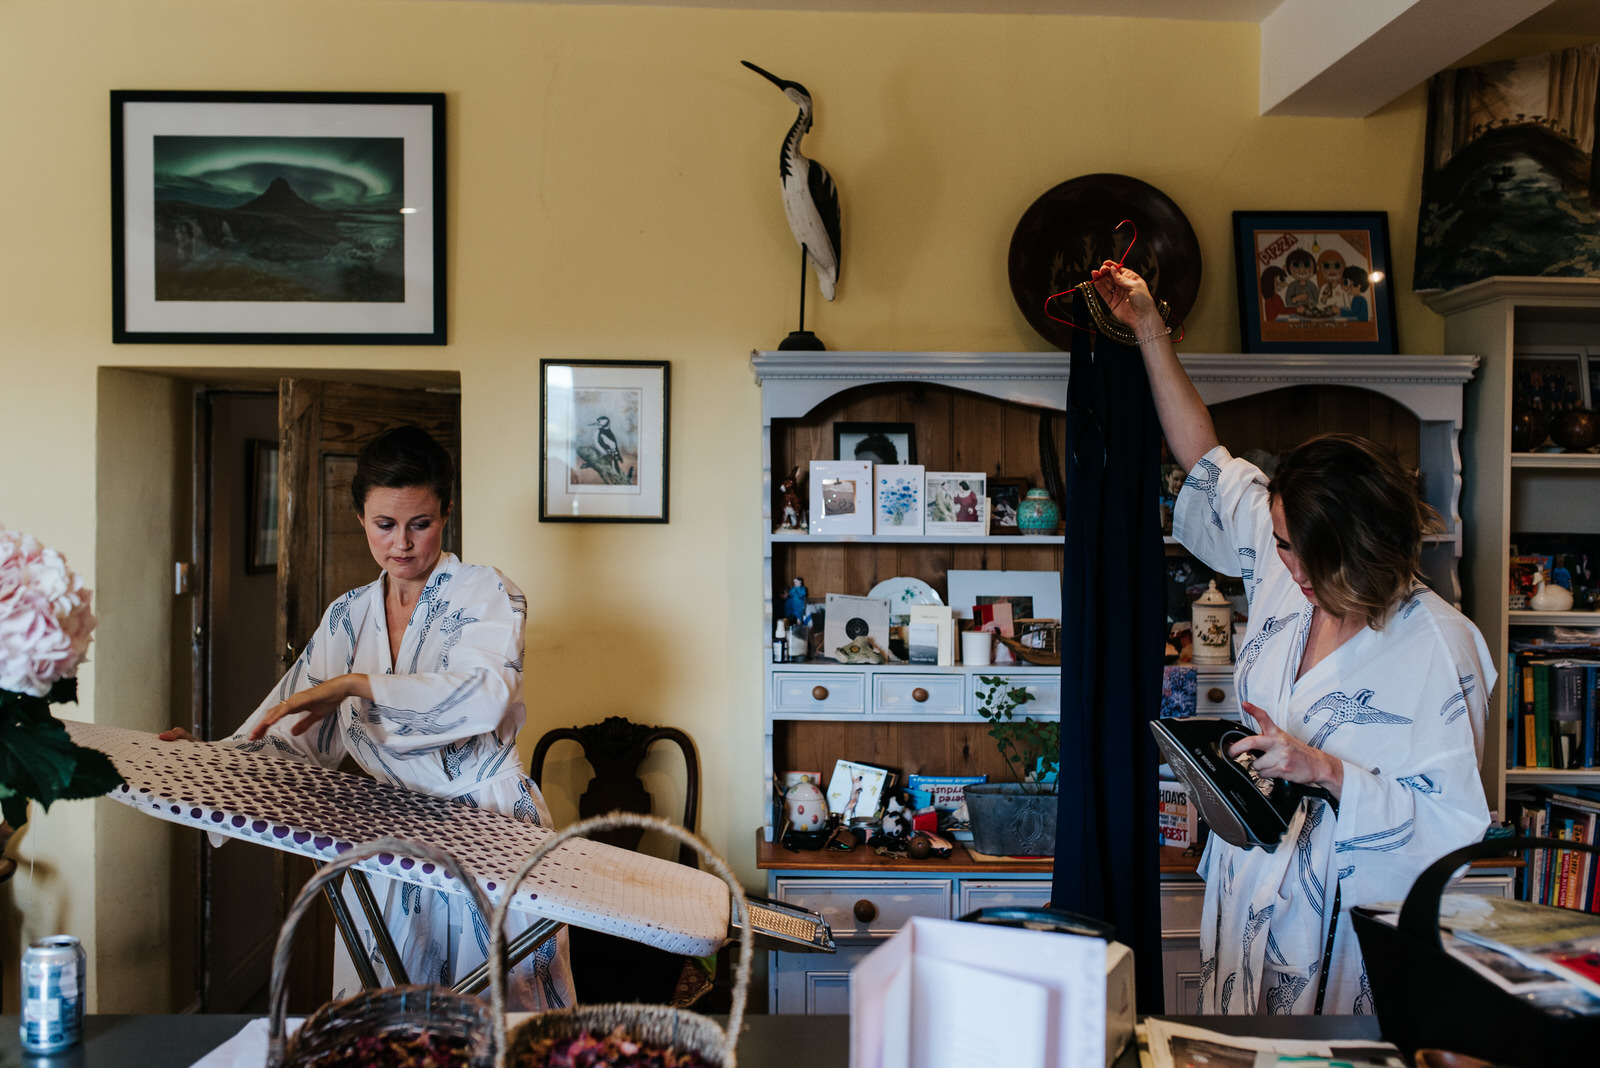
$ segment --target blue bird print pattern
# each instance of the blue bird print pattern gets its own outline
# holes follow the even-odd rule
[[[1451,723],[1468,712],[1469,700],[1476,689],[1476,676],[1472,674],[1458,677],[1458,689],[1447,698],[1440,710],[1440,714],[1446,724]]]
[[[1431,777],[1425,774],[1402,777],[1397,780],[1400,784],[1425,795],[1433,795],[1442,793],[1442,788],[1433,781]]]
[[[1367,971],[1365,960],[1363,958],[1359,982],[1359,992],[1354,1001],[1353,1008],[1353,1015],[1375,1015],[1375,1007],[1370,980]]]
[[[417,609],[427,607],[419,632],[415,637],[415,642],[410,670],[413,674],[417,672],[423,648],[434,624],[449,607],[449,602],[443,597],[442,590],[451,577],[448,572],[439,572],[429,583],[419,597],[418,603],[413,610],[413,620]]]
[[[1393,852],[1403,848],[1411,842],[1414,836],[1415,820],[1409,819],[1398,826],[1336,842],[1335,847],[1336,853],[1343,854],[1362,851]]]
[[[1244,959],[1250,961],[1254,941],[1266,932],[1276,906],[1268,905],[1258,912],[1254,908],[1250,908],[1243,941]],[[1254,1005],[1256,998],[1252,972],[1246,970],[1244,977],[1244,988],[1243,993],[1246,1005]]]
[[[1198,490],[1205,494],[1209,509],[1211,524],[1219,530],[1223,530],[1223,525],[1218,507],[1218,490],[1221,468],[1207,459],[1201,458],[1195,467],[1201,472],[1198,476],[1192,474],[1185,478],[1184,486]]]
[[[461,639],[465,627],[480,620],[468,615],[459,610],[447,616],[441,626],[441,632],[446,636],[440,657],[440,670],[449,670],[449,658],[451,652]]]
[[[1314,800],[1306,806],[1306,814],[1296,841],[1295,860],[1298,881],[1305,892],[1309,903],[1319,918],[1324,916],[1326,889],[1316,866],[1313,840],[1315,831],[1327,814],[1328,806],[1319,800]]]
[[[1313,748],[1322,748],[1327,739],[1339,728],[1351,724],[1409,725],[1413,719],[1372,707],[1369,703],[1374,694],[1372,689],[1361,689],[1352,698],[1341,691],[1332,692],[1317,700],[1304,715],[1303,722],[1309,723],[1324,711],[1328,712],[1328,718],[1319,728],[1307,744]]]
[[[1267,642],[1283,631],[1298,616],[1292,615],[1279,617],[1269,617],[1261,629],[1243,645],[1239,655],[1239,665],[1236,671],[1240,701],[1248,700],[1249,678]]]
[[[1240,574],[1241,580],[1248,590],[1248,602],[1254,603],[1255,588],[1250,588],[1260,585],[1256,577],[1256,567],[1257,555],[1253,547],[1245,546],[1240,546],[1237,551],[1240,563]]]

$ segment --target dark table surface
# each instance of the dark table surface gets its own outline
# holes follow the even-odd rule
[[[240,1031],[255,1016],[245,1015],[93,1015],[86,1018],[86,1039],[75,1047],[54,1056],[23,1055],[18,1036],[19,1015],[0,1015],[0,1066],[30,1068],[186,1068]],[[753,1066],[803,1065],[807,1068],[844,1068],[848,1063],[849,1017],[749,1015],[736,1050],[742,1064]],[[1274,1037],[1332,1037],[1377,1039],[1377,1020],[1371,1017],[1254,1017],[1170,1017],[1176,1020],[1219,1031]],[[1137,1052],[1130,1047],[1117,1062],[1117,1068],[1138,1068]]]

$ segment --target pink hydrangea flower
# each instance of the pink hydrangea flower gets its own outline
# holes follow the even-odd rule
[[[96,620],[90,610],[91,592],[55,550],[42,546],[33,536],[9,531],[0,525],[0,688],[44,697],[57,680],[73,676],[86,657]]]

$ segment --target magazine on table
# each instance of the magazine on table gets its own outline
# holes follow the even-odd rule
[[[1441,896],[1440,917],[1441,941],[1447,952],[1502,989],[1530,1003],[1552,1011],[1562,1010],[1583,1015],[1600,1015],[1600,916],[1507,898],[1465,893],[1451,893]],[[1378,920],[1394,925],[1398,922],[1398,903],[1372,906]]]
[[[1395,1046],[1384,1042],[1355,1039],[1310,1039],[1265,1038],[1227,1034],[1150,1016],[1144,1026],[1152,1068],[1289,1068],[1401,1068],[1408,1064]]]

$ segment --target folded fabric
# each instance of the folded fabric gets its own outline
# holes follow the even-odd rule
[[[196,1062],[191,1068],[261,1068],[265,1064],[268,1044],[268,1019],[262,1018],[250,1021],[240,1032]],[[303,1022],[303,1018],[288,1018],[285,1022],[286,1033],[293,1034]]]

